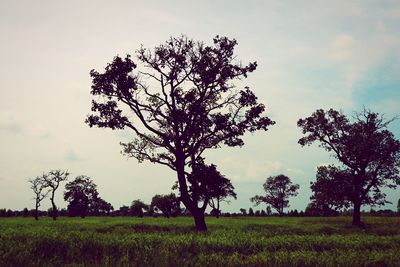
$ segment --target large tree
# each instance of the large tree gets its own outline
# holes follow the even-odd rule
[[[313,194],[310,198],[312,202],[314,209],[320,211],[320,215],[327,216],[337,214],[338,210],[349,206],[348,194],[351,189],[350,179],[349,178],[351,174],[346,170],[343,170],[333,165],[326,166],[320,166],[317,168],[316,181],[311,183],[311,189]]]
[[[68,207],[68,212],[70,216],[79,216],[83,218],[89,213],[91,207],[98,197],[97,185],[88,177],[84,175],[80,175],[70,182],[66,184],[65,188],[66,190],[64,193],[64,200],[69,202]]]
[[[52,205],[52,211],[51,209],[53,221],[54,219],[55,221],[58,215],[58,211],[55,202],[55,193],[56,191],[59,187],[60,183],[67,180],[69,175],[70,174],[66,171],[57,170],[53,170],[46,174],[44,175],[45,183],[46,187],[50,188],[51,195],[50,198]]]
[[[35,220],[38,220],[38,210],[40,206],[41,201],[45,198],[46,198],[50,191],[46,189],[47,184],[46,183],[45,174],[41,175],[43,176],[38,176],[34,179],[30,179],[29,182],[31,184],[31,188],[33,191],[35,195]]]
[[[207,231],[203,209],[198,206],[198,202],[190,197],[187,180],[191,161],[197,160],[206,149],[217,148],[224,144],[231,146],[240,146],[244,144],[242,137],[248,131],[265,130],[274,122],[264,115],[265,106],[257,101],[255,94],[247,87],[241,90],[234,89],[233,80],[245,78],[258,67],[255,61],[245,66],[236,60],[234,49],[237,44],[236,40],[218,36],[214,38],[211,46],[182,37],[172,38],[152,50],[142,47],[137,52],[137,61],[140,66],[140,71],[129,55],[124,58],[118,56],[108,65],[103,73],[91,70],[92,84],[91,94],[98,97],[92,101],[92,114],[87,117],[86,121],[90,127],[94,126],[115,129],[130,129],[136,136],[132,142],[123,144],[123,152],[128,156],[136,158],[140,162],[146,160],[167,166],[176,172],[181,200],[194,217],[196,228],[201,231]]]
[[[353,205],[353,225],[357,226],[361,225],[360,214],[361,206],[367,204],[383,204],[385,200],[385,194],[380,191],[384,187],[395,188],[400,182],[399,170],[400,162],[400,143],[387,128],[391,120],[386,120],[380,115],[365,109],[361,112],[354,115],[354,122],[352,122],[342,113],[332,109],[326,111],[319,109],[310,116],[304,119],[300,119],[297,124],[305,135],[298,141],[301,146],[310,145],[315,142],[319,142],[320,146],[332,154],[337,158],[342,165],[342,171],[347,173],[343,183],[339,183],[340,190],[351,189],[347,191],[346,197]]]
[[[250,199],[251,202],[255,202],[255,205],[258,205],[262,203],[269,205],[273,208],[278,212],[282,217],[284,208],[289,207],[289,197],[293,197],[298,194],[297,190],[299,189],[299,185],[291,182],[290,178],[286,176],[281,174],[282,175],[272,176],[268,177],[263,185],[263,187],[266,193],[265,196],[256,195]]]

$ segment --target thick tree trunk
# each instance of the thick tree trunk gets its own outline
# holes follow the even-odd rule
[[[197,231],[203,231],[201,232],[207,231],[207,227],[205,221],[205,216],[204,214],[205,210],[201,209],[197,205],[190,197],[187,186],[184,167],[184,159],[178,153],[176,156],[176,167],[178,179],[180,193],[180,197],[181,201],[185,206],[191,213],[194,218],[195,226]]]
[[[207,231],[207,227],[205,221],[205,215],[203,210],[199,208],[197,208],[197,211],[192,212],[192,214],[194,218],[195,226],[197,231],[205,232]]]
[[[360,202],[354,202],[353,213],[353,218],[352,225],[355,226],[361,226],[361,213],[360,208],[361,210],[361,206]]]

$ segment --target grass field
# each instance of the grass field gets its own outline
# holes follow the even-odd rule
[[[55,222],[46,217],[37,222],[30,218],[0,218],[0,266],[176,266],[391,266],[400,266],[400,217],[364,217],[365,227],[361,229],[353,228],[349,217],[319,218],[207,218],[209,233],[195,233],[191,217],[183,217],[168,219],[162,218],[97,217],[84,219],[76,218],[60,218]]]

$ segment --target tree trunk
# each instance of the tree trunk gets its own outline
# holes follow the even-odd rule
[[[194,219],[196,230],[201,232],[205,232],[207,231],[207,227],[205,221],[205,217],[204,212],[202,209],[198,208],[197,207],[196,211],[192,212]]]
[[[176,153],[176,160],[175,164],[176,168],[179,187],[180,195],[180,200],[191,213],[194,218],[195,226],[197,231],[201,231],[202,232],[207,231],[207,227],[205,221],[205,216],[204,214],[205,210],[201,209],[197,205],[190,197],[187,186],[185,174],[185,168],[184,159],[182,155],[184,153]]]
[[[361,207],[361,203],[357,201],[358,202],[354,202],[353,213],[353,218],[352,225],[357,227],[361,226],[361,213],[360,211]]]
[[[35,209],[35,220],[38,220],[38,208],[39,208],[38,204],[36,204]]]
[[[57,216],[57,208],[54,201],[54,192],[53,190],[51,199],[52,207],[52,216],[53,220],[56,220]]]

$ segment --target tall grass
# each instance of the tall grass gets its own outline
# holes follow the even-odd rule
[[[157,218],[114,218],[98,217],[96,218],[61,218],[55,222],[47,218],[36,221],[30,218],[16,218],[0,219],[0,266],[131,266],[347,266],[400,266],[400,218],[365,217],[366,226],[360,229],[351,227],[350,217],[323,218],[207,218],[209,233],[196,233],[192,226],[192,219],[183,217],[171,219]]]

